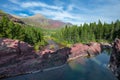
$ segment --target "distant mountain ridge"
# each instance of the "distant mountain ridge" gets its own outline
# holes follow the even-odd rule
[[[57,28],[64,27],[66,25],[73,25],[71,23],[67,23],[57,20],[55,20],[49,19],[44,16],[40,14],[35,14],[35,15],[23,18],[19,18],[27,24],[38,27],[47,28]]]
[[[60,28],[66,26],[66,25],[71,26],[72,24],[71,23],[67,23],[57,20],[55,20],[49,19],[44,16],[40,14],[36,14],[32,16],[26,17],[21,17],[16,15],[5,13],[4,11],[0,10],[0,18],[1,20],[2,16],[6,16],[12,21],[16,23],[24,24],[37,27],[45,28],[49,29]]]

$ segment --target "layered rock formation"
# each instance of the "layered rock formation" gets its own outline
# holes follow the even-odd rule
[[[92,42],[88,44],[79,44],[81,43],[77,44],[74,44],[71,48],[71,57],[75,57],[79,55],[84,56],[88,55],[87,56],[95,55],[101,52],[101,44],[94,42]]]
[[[112,53],[110,57],[110,63],[109,67],[113,73],[114,73],[116,77],[118,77],[119,80],[120,80],[120,39],[116,39],[114,42],[112,50]]]
[[[70,52],[69,48],[64,48],[59,50],[55,52],[50,52],[49,50],[45,51],[40,51],[42,52],[36,53],[33,48],[33,47],[26,43],[21,41],[9,39],[0,39],[0,78],[9,77],[9,76],[13,76],[21,74],[29,73],[39,70],[44,71],[42,70],[48,68],[52,67],[57,66],[64,64],[67,60],[69,52],[66,52],[68,49]]]
[[[44,69],[53,67],[58,66],[59,66],[66,63],[68,59],[74,57],[81,55],[82,56],[88,55],[88,56],[92,55],[96,55],[96,54],[100,53],[101,49],[101,45],[98,43],[81,44],[76,44],[74,45],[70,48],[66,47],[61,49],[59,49],[55,51],[45,49],[45,50],[37,52],[35,52],[33,47],[30,45],[24,42],[18,40],[6,39],[2,39],[4,38],[0,39],[0,78],[8,77],[22,74],[31,73],[35,71],[44,71]],[[69,56],[70,54],[70,57]]]
[[[37,63],[37,60],[34,60],[37,56],[38,58],[38,55],[34,53],[36,52],[32,51],[34,50],[33,47],[26,43],[21,41],[9,39],[0,39],[0,77],[11,76],[24,73],[28,71],[30,71],[30,69],[34,68],[33,65],[34,67],[34,62],[36,61]]]

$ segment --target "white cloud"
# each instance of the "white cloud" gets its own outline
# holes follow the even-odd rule
[[[68,3],[63,2],[60,0],[54,0],[54,5],[50,5],[40,1],[36,1],[22,2],[21,0],[21,2],[17,0],[8,0],[15,4],[19,5],[21,7],[18,7],[25,10],[26,9],[29,13],[33,13],[35,14],[39,13],[53,19],[58,20],[64,21],[66,22],[70,22],[74,24],[83,24],[85,21],[86,23],[95,22],[99,20],[99,19],[103,21],[108,22],[115,21],[116,19],[120,19],[120,14],[119,16],[120,11],[119,6],[120,8],[120,0],[97,0],[93,2],[92,0],[91,1],[91,3],[84,5],[86,3],[82,3],[82,1],[75,0],[71,0],[70,4],[66,4]],[[22,15],[25,16],[29,16],[26,14],[20,14],[22,17]],[[101,3],[105,3],[106,4],[101,4]],[[75,10],[76,8],[76,12]]]
[[[54,4],[58,6],[64,6],[66,4],[60,0],[54,0]]]
[[[28,8],[26,9],[38,7],[42,8],[55,9],[60,10],[64,7],[61,6],[49,5],[45,3],[38,1],[32,1],[26,2],[22,2],[18,0],[9,0],[10,2],[18,5],[22,8]]]
[[[93,4],[89,5],[92,6],[91,8],[87,6],[82,4],[81,2],[80,5],[73,4],[73,3],[76,1],[72,2],[74,8],[78,9],[77,10],[77,13],[74,14],[79,15],[81,16],[77,16],[79,17],[75,19],[77,20],[81,20],[80,21],[82,20],[84,22],[91,22],[95,21],[95,22],[99,20],[97,19],[99,19],[104,22],[109,22],[117,20],[115,19],[120,19],[120,14],[119,16],[120,10],[120,9],[118,9],[120,6],[120,0],[105,0],[107,1],[103,0],[99,0],[94,2],[97,4]],[[98,3],[101,2],[105,4]],[[93,5],[95,6],[94,8]],[[106,2],[108,3],[105,3]],[[79,18],[81,19],[78,19]]]
[[[51,9],[56,9],[61,10],[63,8],[61,7],[55,6],[46,4],[42,2],[25,2],[20,5],[25,8],[29,8],[33,7],[31,8],[36,7],[41,7]]]
[[[62,11],[56,11],[55,9],[55,11],[47,9],[44,9],[40,10],[31,10],[31,12],[33,12],[35,14],[40,13],[46,16],[49,16],[53,18],[53,19],[60,20],[64,20],[66,18],[75,18],[72,16],[73,15],[69,13],[69,12],[61,10]]]
[[[94,15],[88,14],[84,14],[76,13],[78,14],[74,13],[70,13],[69,10],[57,10],[59,11],[53,10],[55,11],[47,9],[43,9],[41,10],[31,10],[31,12],[35,14],[39,13],[45,15],[45,16],[49,16],[51,18],[55,20],[60,20],[66,22],[71,22],[71,23],[79,25],[84,23],[87,22],[85,23],[95,22],[99,20],[99,19],[103,21],[103,22],[106,21],[110,22],[109,18],[97,15],[96,13],[96,15],[92,14]]]
[[[13,5],[9,5],[9,6],[8,8],[8,4],[5,4],[1,6],[8,9],[6,10],[17,11],[22,11],[24,9],[17,7],[19,6]]]
[[[72,11],[74,7],[74,5],[68,5],[68,6],[67,10],[70,11]]]
[[[20,4],[19,0],[9,0],[10,2],[16,4]]]
[[[23,17],[27,17],[30,16],[24,13],[19,13],[19,16]]]

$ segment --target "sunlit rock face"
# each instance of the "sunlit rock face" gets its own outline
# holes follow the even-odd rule
[[[34,48],[30,45],[29,44],[22,41],[9,39],[2,39],[4,38],[0,39],[0,51],[3,52],[1,51],[8,53],[12,52],[21,53],[21,54],[26,52],[30,52],[34,50]],[[2,54],[1,53],[1,55],[2,55]]]
[[[112,49],[112,47],[113,43],[107,43],[101,42],[101,44],[102,50],[107,49]]]
[[[37,58],[38,56],[39,55],[35,54],[33,47],[31,46],[27,43],[17,40],[7,39],[5,38],[3,39],[4,38],[0,39],[0,78],[7,76],[11,76],[19,74],[25,73],[35,68],[34,64],[35,62],[35,61],[40,63],[40,61],[36,60],[36,56]]]
[[[66,48],[60,49],[56,51],[55,52],[51,50],[46,50],[38,52],[40,53],[35,52],[33,47],[27,43],[23,42],[23,41],[8,39],[5,38],[3,39],[4,38],[0,39],[0,79],[2,78],[9,77],[22,74],[30,73],[36,71],[43,71],[43,69],[50,68],[56,66],[58,66],[63,64],[67,61],[69,53],[70,53],[70,48]]]
[[[89,47],[87,51],[91,54],[95,55],[96,54],[100,53],[101,51],[101,44],[100,43],[92,42],[88,44]]]
[[[114,42],[111,56],[110,57],[110,65],[109,66],[112,71],[115,75],[116,76],[117,76],[119,80],[120,80],[120,39],[116,39]]]
[[[53,67],[63,65],[61,64],[65,64],[70,57],[68,56],[71,55],[73,57],[75,57],[79,55],[85,56],[86,54],[89,55],[95,55],[101,52],[101,45],[98,43],[93,42],[88,44],[75,44],[70,48],[66,47],[61,49],[56,50],[58,51],[53,51],[48,49],[42,50],[38,52],[35,52],[33,47],[27,43],[23,42],[24,41],[15,40],[3,38],[1,39],[0,40],[0,78],[5,77],[14,76],[16,75],[30,73],[36,71],[44,71],[44,69]]]
[[[83,56],[87,55],[91,56],[89,55],[95,55],[101,52],[101,44],[94,42],[92,42],[88,44],[83,44],[77,43],[79,44],[74,44],[71,48],[71,56],[74,57],[79,55]]]

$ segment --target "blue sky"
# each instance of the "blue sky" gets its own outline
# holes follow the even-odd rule
[[[69,22],[73,24],[77,24],[77,25],[85,23],[96,22],[100,19],[103,22],[108,22],[108,23],[112,21],[117,21],[115,20],[120,19],[120,0],[1,0],[0,3],[0,9],[8,13],[13,14],[20,16],[25,17],[40,13],[48,18],[50,18],[56,20],[60,20],[65,22]]]

